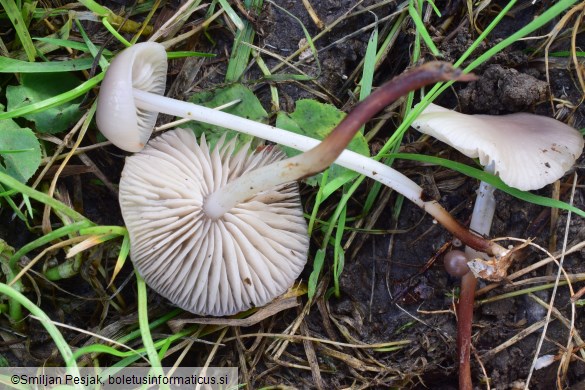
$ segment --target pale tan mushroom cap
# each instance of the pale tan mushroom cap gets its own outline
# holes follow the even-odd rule
[[[181,308],[200,315],[229,315],[257,306],[263,306],[290,288],[306,264],[309,242],[306,223],[304,218],[296,183],[289,183],[259,194],[247,201],[238,205],[218,220],[210,220],[202,211],[202,204],[205,197],[245,172],[284,158],[285,154],[276,148],[269,147],[251,154],[247,147],[234,154],[234,142],[224,144],[222,139],[211,152],[203,136],[199,146],[192,130],[178,129],[166,133],[150,141],[141,152],[127,158],[120,183],[120,201],[123,217],[130,235],[132,261],[149,286]]]
[[[571,167],[582,152],[584,145],[583,137],[578,131],[557,120],[548,117],[525,113],[519,113],[499,116],[479,115],[465,115],[436,105],[431,103],[411,125],[419,131],[432,136],[472,158],[479,158],[481,165],[486,166],[493,161],[496,173],[509,186],[523,190],[532,190],[541,188],[561,178]]]

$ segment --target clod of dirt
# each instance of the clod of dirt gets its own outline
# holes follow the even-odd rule
[[[509,69],[505,68],[500,65],[490,65],[477,81],[470,83],[467,87],[460,91],[459,97],[463,112],[471,113],[496,114],[525,111],[546,98],[547,86],[546,82],[540,80],[530,75],[518,71],[514,69]]]

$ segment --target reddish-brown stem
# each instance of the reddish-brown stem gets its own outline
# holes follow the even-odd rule
[[[443,226],[466,245],[480,252],[499,258],[507,255],[509,251],[496,243],[486,239],[483,237],[473,233],[467,228],[462,225],[436,201],[425,201],[423,208],[430,214]]]
[[[459,390],[472,390],[471,369],[470,359],[471,349],[471,340],[473,316],[474,298],[477,283],[477,279],[472,272],[469,272],[461,278],[461,286],[459,302],[457,308],[458,323],[457,326],[457,351],[459,362]]]

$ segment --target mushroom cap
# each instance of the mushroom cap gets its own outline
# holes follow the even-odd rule
[[[149,139],[157,119],[158,113],[136,108],[133,89],[137,89],[163,96],[166,87],[167,63],[167,58],[164,46],[153,42],[146,42],[136,44],[122,51],[111,62],[100,88],[96,114],[97,126],[104,136],[120,149],[131,152],[137,152],[141,150]]]
[[[275,147],[267,147],[249,154],[249,144],[234,155],[235,139],[226,144],[222,138],[211,151],[203,136],[199,145],[192,130],[176,129],[153,139],[141,152],[127,158],[120,182],[120,206],[130,237],[132,261],[149,286],[176,305],[195,314],[220,316],[233,314],[255,306],[262,306],[283,293],[293,284],[306,263],[309,244],[306,225],[296,182],[288,183],[260,193],[247,201],[239,204],[219,219],[211,221],[202,210],[203,201],[207,196],[244,173],[284,158],[284,153]]]
[[[483,166],[493,163],[495,172],[507,185],[522,190],[533,190],[541,188],[561,178],[574,163],[583,150],[584,142],[582,135],[575,129],[559,121],[548,117],[525,113],[518,113],[498,116],[482,115],[465,115],[436,105],[431,103],[411,125],[422,133],[428,134],[449,145],[471,158],[478,158]]]

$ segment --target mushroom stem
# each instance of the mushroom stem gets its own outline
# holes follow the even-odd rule
[[[472,390],[470,355],[471,355],[471,343],[473,316],[474,299],[477,283],[477,279],[474,274],[470,271],[462,277],[459,303],[457,309],[458,318],[457,331],[457,345],[459,361],[459,389],[464,390]],[[495,211],[496,204],[494,194],[495,188],[491,185],[482,181],[479,186],[470,224],[470,229],[479,234],[485,236],[489,236]],[[485,254],[477,251],[469,246],[465,248],[465,252],[467,259],[482,258],[486,258]],[[494,173],[494,163],[492,162],[485,167],[485,172]]]
[[[260,191],[260,184],[270,179],[276,184],[293,180],[319,172],[324,169],[337,157],[335,163],[378,181],[396,191],[429,213],[441,224],[464,243],[480,251],[499,256],[505,255],[506,249],[472,233],[461,225],[436,201],[425,201],[422,188],[409,178],[392,168],[372,159],[348,150],[343,150],[357,129],[394,99],[410,90],[438,81],[455,80],[466,81],[471,80],[474,76],[464,74],[445,63],[432,62],[405,73],[380,87],[353,110],[356,114],[350,113],[334,131],[335,137],[331,136],[324,140],[322,147],[313,153],[322,164],[311,166],[303,172],[300,167],[289,176],[272,177],[270,172],[256,172],[244,182],[253,188],[252,193]],[[303,151],[315,148],[320,142],[314,139],[226,113],[190,103],[176,100],[140,90],[133,89],[135,103],[138,108],[195,120],[230,129]],[[208,205],[206,212],[217,217],[223,213]],[[219,202],[222,209],[229,204],[233,204],[233,200],[226,202]],[[397,96],[393,91],[397,88],[401,93]],[[286,169],[277,175],[286,175]],[[324,149],[327,153],[320,155]]]
[[[459,361],[459,390],[472,390],[471,369],[470,359],[471,351],[471,341],[473,317],[474,296],[477,284],[477,280],[472,272],[469,272],[461,278],[461,288],[457,312],[457,349]]]
[[[495,187],[488,183],[481,180],[478,190],[470,223],[470,229],[480,235],[485,236],[489,236],[496,207],[496,201],[494,195]],[[484,253],[477,252],[471,248],[467,247],[465,251],[469,259],[479,257],[486,258]],[[483,170],[494,175],[495,167],[493,161],[485,167]]]

